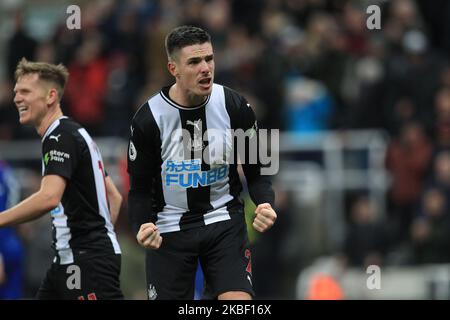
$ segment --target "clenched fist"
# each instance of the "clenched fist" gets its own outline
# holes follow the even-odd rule
[[[264,203],[259,205],[258,205],[255,211],[256,216],[255,217],[253,224],[254,229],[260,232],[264,232],[271,228],[275,222],[276,218],[277,220],[277,215],[269,203]]]
[[[152,223],[146,223],[141,225],[140,229],[136,237],[137,238],[137,242],[142,246],[149,249],[157,249],[161,246],[162,240],[162,238],[156,226]]]

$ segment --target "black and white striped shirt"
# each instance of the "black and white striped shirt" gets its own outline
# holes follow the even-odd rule
[[[43,175],[57,175],[66,179],[66,187],[61,202],[51,213],[53,232],[53,246],[56,251],[55,262],[62,264],[74,263],[74,258],[79,255],[121,254],[120,247],[111,221],[107,198],[107,194],[105,182],[105,171],[101,155],[97,146],[85,129],[67,117],[61,117],[50,125],[42,139],[42,168]]]
[[[239,198],[242,188],[237,169],[235,148],[230,133],[232,129],[257,130],[255,115],[247,101],[235,91],[214,83],[211,95],[200,105],[192,107],[184,107],[171,100],[168,93],[170,86],[164,88],[148,100],[136,113],[132,122],[128,154],[128,169],[131,179],[130,195],[133,195],[133,180],[139,181],[148,194],[130,198],[130,214],[132,220],[140,219],[139,224],[150,221],[154,222],[161,233],[177,231],[206,225],[230,219],[230,214],[243,212],[243,203]],[[270,181],[267,177],[260,176],[260,164],[248,164],[243,167],[253,201],[258,204],[265,202],[273,204],[274,197]],[[147,210],[151,212],[145,217],[135,217]],[[147,202],[146,196],[151,199],[146,205],[132,202]],[[188,138],[183,137],[183,130],[188,134]]]

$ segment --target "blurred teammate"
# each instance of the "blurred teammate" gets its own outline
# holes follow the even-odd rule
[[[68,75],[67,69],[62,65],[26,61],[22,59],[16,68],[16,80],[14,101],[18,110],[21,124],[34,126],[42,139],[42,168],[43,175],[40,190],[12,208],[0,213],[0,227],[26,222],[40,217],[50,212],[53,226],[53,245],[56,254],[53,262],[37,294],[37,299],[71,299],[86,300],[123,298],[119,282],[121,262],[121,252],[113,227],[118,214],[122,199],[110,177],[106,177],[102,158],[98,148],[84,128],[62,114],[60,103]]]
[[[237,163],[228,159],[237,159],[232,137],[226,133],[233,129],[241,129],[248,134],[247,148],[257,143],[257,127],[254,113],[245,99],[238,93],[228,88],[214,83],[214,56],[210,36],[200,28],[183,26],[173,30],[166,38],[166,49],[168,57],[168,70],[175,78],[175,83],[164,88],[148,100],[137,112],[132,121],[128,160],[128,169],[130,176],[129,208],[131,220],[139,243],[147,249],[146,266],[149,299],[194,299],[194,281],[199,259],[207,285],[207,298],[230,299],[251,299],[254,294],[252,283],[251,260],[242,202],[239,198],[242,187],[237,170]],[[277,216],[272,207],[274,196],[270,180],[260,173],[260,164],[246,164],[242,165],[252,199],[257,205],[253,227],[262,233],[273,225]]]
[[[23,282],[23,264],[24,254],[22,244],[16,232],[13,228],[0,228],[0,299],[17,299],[22,298]],[[0,160],[0,212],[10,207],[19,201],[19,187],[12,173],[12,169],[4,162]]]

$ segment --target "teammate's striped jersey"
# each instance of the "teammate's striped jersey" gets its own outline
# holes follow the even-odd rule
[[[53,247],[56,251],[56,261],[62,264],[69,264],[74,262],[74,257],[83,255],[88,256],[106,254],[121,254],[120,247],[110,218],[105,181],[105,171],[101,155],[97,146],[85,129],[67,117],[61,117],[50,125],[42,139],[42,147],[43,157],[42,161],[43,175],[57,175],[65,178],[67,184],[60,205],[51,211],[53,230]]]
[[[254,113],[245,99],[233,90],[214,83],[211,95],[200,105],[192,107],[182,107],[169,98],[169,86],[164,88],[157,94],[151,97],[137,112],[132,121],[130,142],[128,152],[128,168],[131,178],[141,176],[148,177],[151,188],[151,198],[152,212],[149,220],[155,223],[161,233],[170,232],[196,227],[230,219],[232,213],[242,213],[243,203],[239,198],[242,187],[237,170],[236,153],[233,142],[232,129],[241,129],[248,134],[249,139],[255,140],[257,127]],[[252,198],[256,203],[268,202],[273,204],[273,192],[268,178],[260,175],[260,164],[243,165]],[[248,143],[245,148],[248,154]]]

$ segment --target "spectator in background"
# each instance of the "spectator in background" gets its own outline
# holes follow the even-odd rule
[[[22,291],[23,289],[23,264],[24,256],[22,244],[14,228],[0,228],[0,300],[5,299],[19,299],[23,297]],[[14,178],[10,167],[4,162],[0,160],[0,212],[12,207],[19,199],[19,187]]]
[[[354,201],[350,210],[350,220],[344,246],[344,253],[347,259],[347,263],[351,266],[356,266],[381,265],[388,245],[386,235],[386,231],[378,217],[377,207],[375,203],[366,196],[361,196]]]
[[[21,12],[18,9],[14,14],[14,31],[12,37],[8,40],[6,48],[7,52],[7,64],[8,78],[12,83],[14,80],[14,74],[17,64],[22,57],[32,60],[35,58],[35,54],[37,46],[37,41],[27,34],[25,30],[23,17]]]
[[[366,24],[366,15],[364,11],[364,5],[359,4],[355,1],[348,1],[343,9],[343,20],[345,32],[345,41],[346,51],[352,55],[357,56],[363,56],[368,53],[369,43],[369,38],[367,34],[368,30]]]
[[[446,263],[450,262],[450,216],[448,213],[448,198],[443,191],[438,188],[430,188],[424,195],[422,199],[419,215],[413,222],[411,230],[411,237],[413,249],[413,263]]]
[[[17,114],[13,107],[13,104],[11,103],[12,95],[12,84],[8,81],[0,81],[0,140],[8,140],[13,138],[15,130],[17,127]]]
[[[449,56],[450,54],[450,3],[446,0],[436,0],[431,2],[429,1],[416,1],[417,6],[420,8],[428,30],[429,30],[431,42],[434,47],[439,48],[443,51]]]
[[[401,41],[406,30],[421,28],[423,25],[421,16],[415,4],[412,0],[397,0],[389,3],[387,9],[388,17],[385,22],[383,28],[387,43],[392,51],[395,52],[401,51]]]
[[[425,190],[436,187],[443,191],[446,197],[450,199],[450,150],[442,150],[437,152],[433,159],[432,166],[433,170],[431,175],[428,179],[425,188]]]
[[[446,87],[442,87],[437,93],[435,97],[435,106],[434,110],[435,114],[434,121],[434,130],[435,140],[438,148],[450,148],[450,88]]]
[[[100,134],[101,125],[104,119],[104,102],[107,85],[107,64],[105,59],[101,56],[102,44],[102,39],[100,34],[95,33],[87,36],[82,43],[77,49],[75,56],[75,60],[70,64],[68,68],[70,75],[70,79],[67,84],[65,95],[69,113],[72,117],[82,125],[94,136]]]
[[[287,124],[287,130],[304,133],[315,133],[319,131],[328,129],[333,109],[333,102],[331,97],[326,89],[320,82],[310,79],[299,77],[292,77],[287,80],[286,85],[287,91],[285,120]]]
[[[419,122],[413,121],[408,121],[401,128],[399,137],[393,139],[388,147],[386,162],[387,167],[392,176],[392,185],[389,196],[393,221],[396,223],[399,233],[399,241],[403,240],[407,238],[407,234],[413,215],[415,206],[419,200],[420,193],[422,189],[426,172],[430,163],[432,151],[432,144],[425,135],[423,127]]]
[[[291,267],[299,262],[288,259],[284,256],[284,248],[285,238],[288,232],[294,228],[291,195],[286,192],[279,183],[275,182],[274,185],[276,212],[284,218],[280,221],[272,228],[270,233],[260,236],[249,228],[250,239],[252,242],[252,251],[254,251],[254,284],[257,299],[273,299],[283,297],[283,279],[287,278],[288,273],[294,279],[293,272],[297,276],[296,269]],[[248,215],[250,222],[253,215],[253,210],[247,210],[246,215]],[[252,209],[254,207],[248,206]]]

